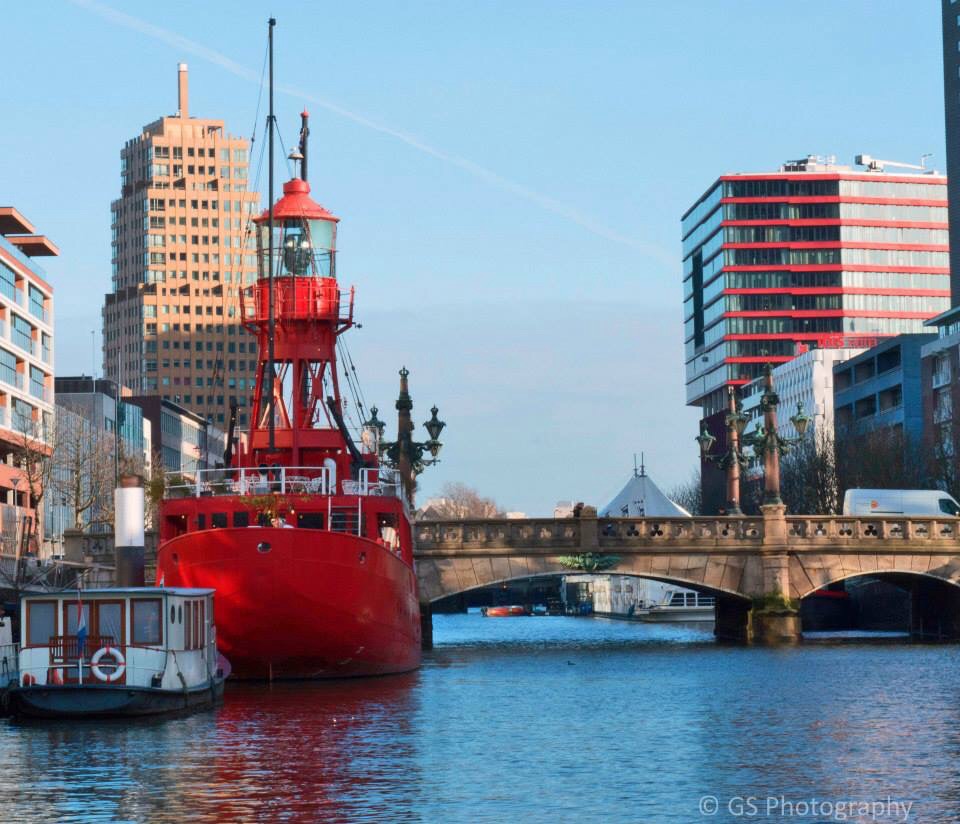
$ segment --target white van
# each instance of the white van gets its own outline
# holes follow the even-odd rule
[[[882,516],[886,515],[905,516],[960,516],[960,504],[948,493],[937,490],[856,489],[848,489],[844,495],[843,515],[852,516]]]

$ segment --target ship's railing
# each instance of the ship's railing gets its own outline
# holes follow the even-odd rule
[[[0,645],[0,690],[12,682],[18,681],[19,677],[18,665],[19,659],[19,645],[15,644]]]
[[[286,277],[273,278],[274,308],[275,316],[290,320],[324,320],[347,324],[352,323],[354,298],[354,290],[341,290],[336,279],[331,277]],[[269,319],[269,304],[270,290],[268,281],[262,280],[243,288],[240,293],[243,322],[264,323]]]
[[[214,469],[198,470],[193,477],[185,477],[178,473],[166,473],[165,497],[191,497],[251,495],[267,494],[277,492],[282,494],[295,493],[328,495],[333,493],[334,485],[330,468],[323,466],[262,466],[231,469]]]
[[[367,496],[372,495],[402,498],[402,486],[399,471],[381,466],[380,468],[363,468],[358,481],[344,480],[342,486],[345,495],[360,495]]]
[[[24,686],[59,684],[78,685],[81,681],[84,685],[145,686],[160,687],[165,676],[182,671],[179,656],[199,653],[200,649],[180,650],[148,645],[122,645],[111,636],[88,636],[81,655],[77,636],[51,636],[48,645],[26,646],[19,660],[25,665],[10,677]],[[207,674],[212,675],[217,666],[215,631],[207,640],[203,656]],[[95,673],[92,659],[100,649],[118,650],[123,657],[122,663],[111,654],[104,655],[97,665],[101,676]],[[188,672],[196,670],[195,661]],[[5,678],[0,687],[10,683]],[[0,657],[4,648],[0,646]]]
[[[362,469],[358,480],[346,479],[337,484],[334,472],[327,466],[264,466],[233,469],[217,469],[199,470],[194,477],[185,477],[178,473],[167,473],[164,495],[168,498],[276,494],[293,494],[336,495],[339,487],[344,495],[402,497],[402,486],[399,473],[386,467]]]
[[[50,636],[48,645],[52,662],[60,664],[76,660],[80,657],[79,646],[79,638],[75,635],[68,635],[64,636]],[[84,649],[88,654],[102,648],[118,646],[113,636],[88,636],[85,640]]]

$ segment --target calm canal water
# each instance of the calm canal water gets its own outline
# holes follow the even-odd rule
[[[810,644],[793,649],[771,650],[716,646],[702,630],[572,618],[483,619],[478,615],[435,616],[435,647],[419,672],[400,677],[325,684],[266,686],[230,685],[222,709],[185,718],[147,723],[84,724],[0,722],[0,821],[209,821],[532,822],[869,821],[960,822],[960,647],[890,643]],[[883,802],[870,812],[821,806],[851,802]],[[913,803],[908,814],[887,802]]]

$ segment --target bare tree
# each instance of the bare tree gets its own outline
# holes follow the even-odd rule
[[[454,520],[478,518],[503,518],[504,512],[493,499],[484,497],[475,489],[459,482],[449,482],[442,487],[439,497],[428,502],[420,516],[424,520]]]
[[[703,503],[701,474],[699,469],[694,469],[688,481],[679,483],[666,492],[668,498],[695,516],[703,514]]]
[[[844,493],[849,488],[939,488],[950,489],[953,477],[950,462],[929,443],[912,441],[900,428],[885,427],[862,432],[849,428],[838,429],[835,437],[821,430],[795,445],[781,459],[781,495],[788,511],[797,514],[836,514],[841,513]],[[751,510],[758,509],[762,496],[762,483],[753,483],[749,488]]]
[[[835,444],[831,434],[821,429],[810,436],[793,445],[789,452],[781,458],[781,496],[789,512],[796,514],[837,514],[843,497],[838,483]]]
[[[849,429],[838,430],[835,447],[837,484],[840,497],[848,488],[886,488],[890,489],[921,488],[936,486],[950,479],[938,477],[942,474],[932,446],[926,442],[915,442],[899,428],[885,427],[859,433]]]
[[[114,486],[115,461],[113,440],[91,423],[77,410],[59,405],[56,412],[57,441],[51,477],[52,491],[70,511],[73,528],[80,529],[93,523],[109,523],[112,518],[112,490]]]
[[[38,526],[43,498],[50,485],[53,462],[52,456],[56,445],[56,428],[52,417],[38,413],[38,418],[15,410],[13,417],[15,437],[12,452],[14,464],[20,469],[21,477],[26,481],[27,487],[25,491],[28,497],[28,505],[35,511],[36,515],[27,537],[28,542],[38,534]]]
[[[161,451],[157,449],[152,452],[149,474],[144,477],[145,495],[145,525],[147,529],[158,528],[159,520],[159,508],[165,494],[167,481],[166,472]]]

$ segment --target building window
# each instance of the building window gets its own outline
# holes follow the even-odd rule
[[[45,385],[44,381],[45,377],[44,372],[37,367],[30,365],[30,391],[33,396],[39,399],[43,399]]]
[[[16,300],[15,276],[13,271],[4,264],[0,263],[0,293],[1,293],[12,300]]]
[[[13,315],[13,342],[25,350],[32,353],[32,334],[33,328],[29,322],[17,315]]]

